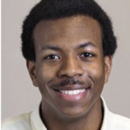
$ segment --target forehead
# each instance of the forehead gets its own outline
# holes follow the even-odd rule
[[[86,42],[92,42],[96,44],[101,44],[102,41],[101,32],[100,26],[98,22],[92,18],[87,16],[72,16],[74,17],[69,17],[56,20],[44,20],[39,22],[34,29],[33,34],[35,44],[39,46],[40,45],[44,45],[52,43],[58,44],[61,43],[60,45],[62,46],[68,42],[75,45],[75,43]]]

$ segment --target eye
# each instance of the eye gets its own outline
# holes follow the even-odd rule
[[[90,58],[94,56],[94,54],[87,52],[83,53],[79,56],[85,58]]]
[[[54,54],[52,54],[46,57],[45,58],[45,59],[52,60],[60,59],[60,57]]]

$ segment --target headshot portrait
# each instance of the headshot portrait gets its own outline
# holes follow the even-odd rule
[[[103,0],[29,0],[15,1],[3,0],[2,3],[2,127],[1,125],[2,130],[130,130],[130,57],[130,19],[129,15],[130,9],[130,1],[128,0],[121,1]]]

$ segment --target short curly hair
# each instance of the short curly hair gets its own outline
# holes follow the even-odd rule
[[[35,53],[33,37],[33,31],[36,24],[42,20],[54,20],[72,16],[83,15],[91,17],[99,22],[99,24],[100,24],[103,36],[102,37],[102,44],[104,56],[110,55],[111,57],[114,54],[117,47],[116,37],[114,35],[112,24],[110,19],[104,10],[93,0],[42,0],[34,7],[33,7],[29,14],[26,18],[23,23],[21,38],[22,40],[22,51],[24,58],[31,61],[35,61]]]

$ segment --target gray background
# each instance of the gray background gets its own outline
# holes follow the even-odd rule
[[[41,99],[38,89],[33,86],[28,74],[25,63],[25,61],[22,57],[20,45],[21,41],[20,38],[22,21],[34,4],[40,0],[2,0],[2,119],[32,110],[37,107]],[[118,43],[118,49],[115,56],[114,56],[112,72],[108,83],[104,87],[103,96],[105,99],[110,110],[130,118],[130,60],[130,0],[96,0],[106,11],[111,17],[113,22],[115,33],[117,37]]]

